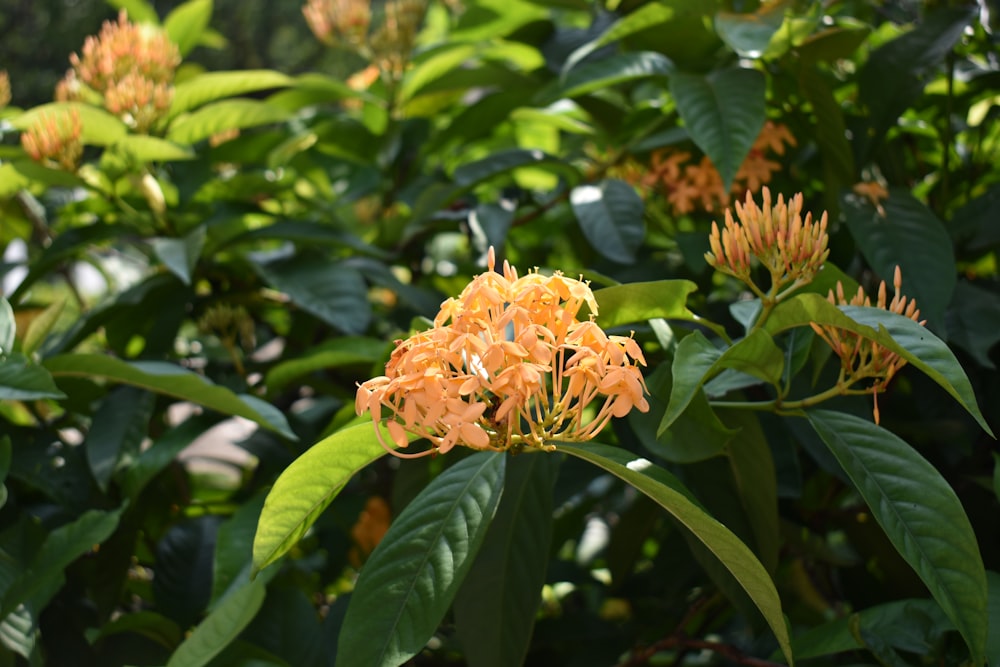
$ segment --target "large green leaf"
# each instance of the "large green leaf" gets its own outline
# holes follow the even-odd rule
[[[736,579],[753,601],[774,633],[789,664],[793,661],[788,631],[782,612],[780,599],[773,582],[765,569],[746,545],[723,525],[706,512],[675,477],[668,472],[626,450],[596,443],[577,444],[557,443],[558,450],[590,462],[618,477],[658,503],[690,531],[727,569]]]
[[[665,55],[651,51],[621,53],[599,60],[582,64],[574,68],[563,77],[540,92],[536,97],[536,101],[541,107],[559,99],[576,97],[627,82],[654,77],[668,77],[673,71],[673,64]]]
[[[257,423],[290,439],[296,439],[283,415],[271,406],[268,411],[257,398],[249,395],[238,396],[228,389],[212,383],[200,375],[176,365],[164,362],[128,362],[110,356],[98,354],[65,354],[46,359],[43,365],[56,377],[77,377],[98,378],[131,385],[176,398],[192,402],[228,415],[241,416]]]
[[[991,370],[996,367],[990,356],[990,352],[1000,340],[1000,294],[970,282],[963,281],[956,284],[952,302],[946,314],[946,329],[950,343],[963,349],[980,365]]]
[[[635,255],[645,236],[645,227],[643,219],[644,203],[631,185],[616,179],[607,179],[598,183],[579,185],[571,190],[570,203],[584,235],[595,250],[608,259],[625,264],[635,262]]]
[[[507,464],[503,496],[485,540],[454,601],[456,635],[470,667],[501,667],[523,664],[530,640],[548,567],[548,556],[552,530],[552,491],[558,471],[559,457],[538,454],[513,457]]]
[[[857,180],[854,159],[849,141],[841,103],[836,99],[831,85],[824,75],[824,71],[818,68],[803,68],[799,78],[799,88],[812,107],[816,119],[815,139],[821,155],[825,171],[832,177],[827,184],[827,191],[835,188],[830,196],[835,197],[840,188],[847,187]]]
[[[0,400],[36,400],[49,398],[60,399],[66,397],[55,384],[51,375],[44,367],[29,363],[22,355],[16,354],[0,361]]]
[[[396,667],[420,652],[434,633],[449,608],[485,537],[502,494],[507,454],[500,452],[479,452],[460,461],[435,478],[399,515],[362,569],[351,598],[338,643],[338,665],[353,667]]]
[[[622,39],[634,33],[659,26],[670,20],[674,15],[674,9],[659,3],[649,3],[620,18],[598,37],[575,49],[566,60],[562,68],[562,76],[565,77],[569,71],[589,55],[601,47]]]
[[[315,444],[285,469],[275,482],[264,504],[253,544],[253,564],[256,572],[276,561],[298,541],[351,478],[356,473],[386,453],[370,422],[364,421],[339,431]],[[392,442],[385,427],[380,425],[385,443]],[[417,436],[410,436],[411,443]]]
[[[906,317],[880,309],[855,306],[835,306],[818,294],[799,294],[781,303],[772,311],[764,326],[773,335],[792,328],[806,326],[813,322],[851,331],[876,342],[899,355],[924,373],[944,389],[970,413],[987,433],[994,435],[978,406],[971,384],[960,364],[946,344],[925,328]]]
[[[114,148],[127,154],[134,160],[141,163],[152,162],[161,162],[191,160],[195,158],[196,154],[190,147],[148,135],[134,135],[130,134],[115,142]]]
[[[944,333],[944,312],[951,299],[956,282],[954,253],[950,238],[942,222],[906,189],[892,188],[888,199],[883,202],[885,217],[881,216],[870,203],[853,194],[847,195],[842,204],[844,216],[851,233],[871,267],[890,284],[896,266],[901,268],[903,293],[915,299],[930,328],[940,333]]]
[[[985,654],[988,623],[986,577],[975,534],[958,497],[937,470],[909,445],[894,434],[867,420],[843,413],[826,410],[810,410],[806,415],[813,427],[843,467],[892,543],[927,586],[933,596],[965,639],[977,664],[981,664]]]
[[[358,271],[346,265],[334,263],[316,257],[309,256],[284,259],[265,263],[256,261],[253,265],[256,272],[274,288],[288,295],[292,302],[340,331],[351,334],[361,334],[367,327],[371,317],[371,307],[367,297],[367,286]]]
[[[452,42],[441,46],[430,56],[418,59],[408,71],[399,91],[400,99],[404,101],[412,98],[424,87],[429,83],[458,67],[466,64],[475,57],[482,48],[483,44],[461,43]]]
[[[237,71],[206,72],[185,80],[176,86],[170,112],[171,116],[194,109],[210,102],[248,93],[287,87],[295,84],[296,80],[282,73],[271,70],[241,70]]]
[[[163,28],[173,43],[177,45],[181,56],[187,55],[199,42],[210,21],[213,7],[213,0],[187,0],[173,9],[165,18],[163,22]]]
[[[81,122],[81,139],[85,144],[101,146],[112,145],[124,137],[127,133],[127,127],[122,120],[102,109],[82,102],[54,102],[34,107],[11,120],[11,125],[15,128],[23,131],[38,120],[44,117],[55,117],[67,112],[74,112],[78,114]]]
[[[667,408],[658,430],[658,435],[666,431],[677,417],[685,410],[694,396],[710,378],[727,368],[745,373],[777,386],[782,382],[784,367],[784,353],[776,345],[770,335],[762,329],[758,329],[724,351],[717,348],[697,330],[683,339],[678,345],[673,362],[673,387]]]
[[[95,413],[84,441],[87,460],[95,480],[102,491],[107,491],[108,484],[123,458],[136,455],[148,431],[149,422],[153,412],[155,395],[134,387],[120,386],[109,392]]]
[[[167,139],[175,142],[192,144],[227,130],[242,129],[284,121],[290,117],[289,112],[261,101],[246,99],[220,100],[204,106],[195,111],[175,117],[167,133]]]
[[[233,641],[250,622],[262,605],[266,594],[266,588],[263,580],[258,579],[247,583],[227,596],[194,630],[177,649],[167,663],[167,667],[200,667],[207,664]]]
[[[724,186],[728,191],[734,177],[764,125],[765,117],[765,78],[760,71],[740,68],[717,69],[706,75],[677,72],[670,77],[670,91],[676,102],[678,110],[693,140],[710,159],[721,175]]]
[[[650,319],[659,318],[698,322],[703,321],[688,309],[686,304],[688,296],[697,290],[697,285],[689,280],[676,279],[657,281],[628,283],[595,290],[594,295],[599,307],[597,322],[601,327],[606,329],[625,324],[640,323]]]
[[[206,229],[205,225],[199,225],[182,238],[156,238],[151,240],[151,244],[157,256],[171,272],[175,275],[186,285],[191,285],[191,275],[204,247],[206,239]]]

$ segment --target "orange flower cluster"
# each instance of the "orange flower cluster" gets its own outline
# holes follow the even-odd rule
[[[372,496],[367,501],[365,506],[351,530],[351,536],[354,543],[348,555],[350,561],[353,566],[359,567],[362,563],[375,549],[387,533],[391,520],[391,511],[385,500],[378,496]]]
[[[121,118],[131,127],[140,132],[146,132],[169,109],[173,96],[173,77],[181,59],[178,49],[163,31],[154,26],[132,24],[128,20],[126,11],[121,10],[117,23],[105,22],[99,35],[88,37],[82,50],[82,55],[72,54],[70,60],[73,67],[57,87],[56,98],[62,100],[80,99],[81,85],[85,85],[102,96],[105,108]]]
[[[310,0],[301,10],[311,30],[320,41],[330,46],[345,44],[357,48],[366,43],[371,17],[370,2],[366,0]]]
[[[780,290],[790,285],[794,289],[811,281],[829,255],[826,211],[822,215],[819,221],[814,223],[811,212],[802,217],[803,197],[800,192],[786,202],[781,194],[773,205],[769,189],[765,186],[763,190],[763,207],[758,207],[748,190],[744,204],[736,201],[736,221],[728,207],[725,212],[725,224],[722,232],[713,220],[710,238],[711,251],[704,256],[711,266],[748,284],[759,296],[763,296],[750,277],[751,257],[756,258],[771,275],[771,295],[776,298]]]
[[[862,337],[855,333],[830,326],[811,323],[813,330],[831,347],[841,360],[842,374],[849,384],[866,379],[873,379],[873,385],[865,391],[875,396],[874,418],[877,424],[879,420],[877,394],[885,389],[892,378],[907,362],[897,354],[873,341]],[[887,304],[886,281],[880,283],[877,299],[874,307],[905,316],[922,325],[927,321],[919,319],[920,313],[915,301],[902,295],[901,288],[901,271],[897,265],[893,277],[894,296]],[[835,305],[845,305],[873,307],[871,301],[862,288],[849,300],[845,296],[842,284],[838,281],[835,294],[832,289],[828,295],[828,300]]]
[[[650,168],[641,181],[646,188],[662,187],[668,201],[676,214],[683,215],[699,209],[709,212],[717,211],[728,206],[732,195],[737,196],[748,190],[755,192],[771,180],[772,174],[781,168],[780,164],[768,158],[769,154],[784,155],[786,146],[793,146],[797,143],[786,126],[767,120],[746,158],[737,172],[730,190],[726,190],[719,173],[708,157],[704,155],[698,162],[690,162],[691,154],[687,152],[655,151],[652,156]]]
[[[11,87],[8,72],[5,70],[0,70],[0,109],[5,107],[11,102]]]
[[[886,217],[886,212],[881,203],[889,197],[889,192],[882,184],[877,181],[863,181],[852,186],[852,191],[857,195],[867,200],[876,210],[880,217]]]
[[[75,109],[51,115],[40,114],[37,120],[21,133],[21,143],[24,150],[33,160],[43,163],[52,162],[68,171],[75,171],[83,152],[83,145],[81,139],[82,127],[79,113]]]
[[[644,412],[649,409],[639,364],[646,365],[640,347],[631,337],[609,336],[590,318],[581,322],[576,316],[585,304],[594,315],[598,305],[587,283],[557,273],[548,277],[533,271],[522,277],[505,261],[502,274],[494,272],[494,253],[490,248],[489,271],[476,277],[457,297],[444,301],[431,329],[397,342],[384,374],[359,385],[355,406],[359,415],[370,411],[381,441],[378,425],[385,407],[388,411],[387,427],[394,444],[403,449],[408,446],[407,432],[429,439],[432,449],[414,455],[401,454],[382,441],[388,451],[409,458],[436,452],[445,453],[458,444],[479,450],[519,450],[525,446],[551,450],[551,440],[585,441],[594,437],[613,417],[622,417],[635,408]]]

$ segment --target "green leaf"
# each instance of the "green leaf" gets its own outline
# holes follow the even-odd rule
[[[772,630],[789,664],[793,661],[788,632],[782,612],[780,599],[773,582],[765,569],[746,545],[723,525],[706,512],[675,477],[665,470],[623,449],[591,442],[581,445],[557,443],[558,450],[590,462],[618,477],[655,501],[690,531],[731,573],[751,598]]]
[[[228,415],[241,416],[292,440],[297,439],[283,416],[276,411],[271,414],[263,415],[249,397],[239,397],[227,388],[212,383],[200,375],[176,365],[163,362],[128,362],[102,354],[64,354],[47,359],[43,365],[56,377],[76,377],[99,378],[143,388],[157,393],[192,402]]]
[[[138,454],[140,446],[147,433],[155,402],[155,394],[127,386],[120,386],[108,393],[95,413],[89,430],[83,443],[90,469],[99,488],[106,492],[111,479],[123,458]]]
[[[44,342],[61,315],[66,302],[64,297],[53,302],[40,314],[32,319],[23,335],[22,346],[22,352],[29,357],[35,353]]]
[[[857,180],[853,153],[849,141],[841,103],[837,99],[822,70],[818,68],[803,68],[799,80],[799,88],[812,107],[816,120],[815,138],[827,173],[831,174],[833,183],[828,183],[826,187],[846,188]]]
[[[645,228],[643,219],[644,203],[631,185],[616,179],[607,179],[595,184],[585,184],[573,188],[570,194],[570,203],[583,233],[593,248],[606,258],[623,264],[635,262],[635,255],[645,236]]]
[[[865,258],[877,274],[890,283],[896,266],[900,267],[903,280],[902,287],[904,294],[915,299],[930,328],[942,334],[944,330],[944,312],[951,299],[956,282],[954,253],[950,238],[942,222],[907,190],[902,188],[892,188],[888,199],[883,202],[885,216],[880,216],[870,202],[852,193],[844,198],[842,208],[847,225]]]
[[[992,436],[993,433],[979,409],[971,384],[960,364],[946,344],[929,331],[909,318],[881,309],[851,306],[836,307],[818,294],[799,294],[779,304],[767,319],[764,328],[773,335],[792,328],[806,326],[813,322],[851,331],[876,342],[899,355],[924,373],[944,389],[974,417],[981,428]]]
[[[428,57],[417,59],[407,73],[399,90],[399,99],[404,102],[413,98],[423,88],[431,82],[474,58],[482,49],[484,45],[468,43],[452,43],[444,44]]]
[[[796,49],[805,67],[813,67],[817,61],[830,62],[851,57],[865,41],[871,31],[871,27],[855,20],[841,23],[833,27],[816,32],[805,39]]]
[[[307,351],[303,356],[278,363],[269,370],[264,380],[269,394],[277,393],[303,376],[316,371],[359,364],[371,366],[382,358],[387,344],[382,340],[352,336],[343,336],[325,342]]]
[[[186,285],[191,285],[191,274],[198,261],[205,244],[207,234],[205,225],[199,225],[182,238],[155,238],[150,241],[156,255],[164,265]]]
[[[617,54],[604,59],[586,63],[574,68],[562,78],[540,92],[535,101],[540,106],[544,106],[559,99],[576,97],[627,82],[654,77],[666,77],[672,74],[674,67],[670,60],[660,53],[649,51],[640,51]]]
[[[367,298],[367,286],[358,271],[344,264],[338,264],[316,257],[299,256],[270,262],[253,262],[254,270],[271,286],[284,293],[298,306],[340,331],[350,334],[360,334],[366,329],[371,318],[371,308]]]
[[[208,413],[189,418],[182,423],[168,430],[130,462],[119,470],[119,482],[126,497],[134,501],[150,481],[173,461],[179,453],[198,437],[222,420],[217,413]]]
[[[666,23],[674,16],[675,9],[659,3],[650,3],[641,6],[634,11],[620,18],[597,38],[586,43],[574,50],[563,65],[561,74],[564,78],[567,73],[586,57],[601,47],[622,39],[637,32],[657,27]]]
[[[5,617],[22,604],[44,589],[75,560],[109,538],[118,525],[122,509],[108,512],[93,510],[86,511],[76,520],[52,530],[45,539],[38,553],[32,560],[30,567],[13,583],[4,596],[0,612],[0,618]]]
[[[9,302],[0,295],[0,359],[10,355],[13,351],[16,335],[16,322],[13,310]]]
[[[910,564],[965,639],[976,663],[980,665],[985,654],[988,623],[986,577],[975,534],[958,497],[937,470],[909,445],[892,433],[864,419],[835,411],[811,410],[806,415],[815,430],[841,464],[890,540],[906,561]]]
[[[670,77],[670,91],[676,102],[678,111],[694,142],[707,155],[721,175],[724,187],[728,190],[738,170],[763,127],[766,118],[765,99],[766,86],[763,74],[755,70],[739,68],[717,69],[705,76],[679,72]]]
[[[26,606],[21,605],[0,621],[0,642],[3,646],[29,660],[35,652],[38,633],[38,622],[34,615]],[[34,664],[41,664],[41,658],[35,655],[37,659]]]
[[[16,129],[23,131],[42,118],[48,118],[74,111],[78,114],[81,122],[81,138],[84,143],[89,145],[106,146],[115,144],[127,134],[128,130],[124,122],[115,116],[100,108],[81,102],[53,102],[32,108],[11,120],[11,125]]]
[[[175,7],[164,19],[163,28],[172,42],[178,46],[181,56],[185,56],[198,45],[203,33],[208,26],[212,15],[213,0],[189,0]]]
[[[499,667],[524,664],[548,568],[549,545],[551,540],[553,503],[552,490],[558,473],[559,457],[540,454],[512,457],[507,464],[503,495],[484,542],[454,600],[456,635],[470,667]]]
[[[282,73],[271,70],[241,70],[238,71],[208,72],[199,74],[176,85],[170,111],[170,117],[192,110],[205,104],[226,98],[253,92],[287,87],[295,84],[296,80]]]
[[[167,133],[167,139],[179,143],[192,144],[206,139],[223,131],[234,129],[242,129],[286,121],[290,116],[289,112],[260,101],[245,99],[230,99],[208,104],[190,113],[182,114],[173,120]]]
[[[985,368],[994,369],[995,365],[989,355],[994,346],[1000,341],[1000,295],[991,290],[982,288],[973,283],[962,281],[956,284],[952,301],[946,314],[945,322],[949,342],[965,350],[977,363]]]
[[[36,400],[49,398],[56,399],[61,399],[66,397],[55,384],[51,375],[44,367],[31,364],[21,355],[17,354],[0,361],[0,400]]]
[[[673,362],[673,386],[668,406],[658,430],[658,436],[666,431],[677,417],[683,412],[704,383],[723,370],[729,368],[745,373],[779,387],[782,380],[784,367],[784,354],[765,330],[758,329],[724,351],[719,350],[698,331],[693,332],[679,343]]]
[[[989,603],[989,631],[986,652],[987,664],[992,665],[1000,665],[1000,574],[993,571],[987,571]]]
[[[506,454],[501,452],[478,452],[458,462],[433,480],[393,521],[388,531],[362,569],[351,598],[338,641],[338,664],[353,667],[394,667],[408,660],[422,650],[447,612],[486,535],[503,491]]]
[[[259,492],[241,504],[229,519],[218,528],[212,567],[212,592],[210,600],[210,608],[224,599],[234,587],[244,585],[251,567],[253,539],[265,498],[263,492]]]
[[[630,283],[599,289],[594,292],[599,308],[597,323],[604,329],[631,323],[638,323],[657,318],[694,322],[713,330],[724,331],[721,327],[702,318],[690,311],[686,305],[688,296],[697,290],[697,285],[689,280],[675,279],[669,280]]]
[[[114,144],[114,148],[126,153],[134,160],[141,163],[191,160],[195,158],[196,154],[190,147],[148,135],[127,135]]]
[[[356,473],[385,454],[386,450],[380,442],[372,424],[367,420],[341,430],[315,444],[285,469],[275,482],[265,502],[253,542],[253,566],[257,572],[277,560],[293,547],[351,478]],[[385,427],[380,425],[385,443],[392,442]],[[418,438],[410,434],[408,441],[412,442]]]
[[[106,3],[117,9],[124,9],[127,11],[129,20],[136,23],[145,23],[155,26],[159,25],[159,17],[154,7],[146,0],[106,0]]]
[[[715,15],[714,24],[716,32],[723,41],[742,58],[759,58],[766,50],[773,36],[782,25],[789,2],[777,2],[762,5],[754,12],[749,14],[720,11]]]
[[[561,159],[547,154],[540,150],[516,149],[509,149],[496,152],[485,158],[457,167],[453,174],[453,179],[458,186],[465,188],[470,187],[521,167],[532,167],[550,165],[572,171],[570,167]]]
[[[266,588],[262,579],[248,582],[225,598],[194,630],[173,654],[167,663],[167,667],[200,667],[207,664],[234,640],[239,634],[253,619],[265,599]]]

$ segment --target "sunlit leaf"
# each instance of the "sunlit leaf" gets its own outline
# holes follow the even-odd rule
[[[274,70],[241,70],[237,71],[207,72],[199,74],[176,85],[169,115],[174,116],[212,102],[226,98],[260,91],[287,87],[297,83],[295,79]]]
[[[604,329],[631,323],[639,323],[656,318],[693,322],[724,333],[722,328],[700,317],[688,309],[686,304],[690,294],[697,290],[697,285],[691,281],[679,279],[644,282],[635,282],[599,289],[594,292],[599,308],[597,321]]]
[[[668,77],[673,71],[674,67],[670,60],[662,54],[650,51],[620,53],[603,59],[581,64],[570,71],[561,79],[539,93],[538,101],[545,104],[563,97],[576,97],[631,81],[656,77]]]
[[[221,132],[234,129],[242,129],[280,122],[288,119],[289,112],[270,105],[265,102],[247,99],[231,99],[210,103],[190,113],[177,116],[171,124],[167,133],[167,139],[177,142],[191,144],[201,141]]]
[[[449,608],[485,537],[503,491],[506,454],[501,452],[479,452],[460,461],[435,478],[394,520],[385,536],[363,567],[354,589],[338,642],[338,665],[351,666],[389,667],[401,664],[421,651],[434,633]],[[493,600],[485,604],[498,604]]]
[[[197,156],[190,147],[148,135],[134,135],[130,134],[115,142],[114,148],[123,151],[136,161],[142,163],[192,160]]]
[[[213,0],[187,0],[173,9],[164,19],[163,28],[173,43],[177,45],[181,55],[185,56],[198,44],[211,19],[213,4]]]
[[[11,120],[14,128],[23,131],[42,118],[56,118],[68,112],[78,113],[81,123],[81,139],[85,144],[101,146],[111,145],[122,139],[127,133],[127,127],[122,120],[102,109],[82,102],[55,102],[36,106]]]

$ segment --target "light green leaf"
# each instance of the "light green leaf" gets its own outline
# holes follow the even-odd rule
[[[31,659],[32,655],[35,651],[38,634],[38,622],[32,613],[25,605],[21,605],[0,621],[0,641],[5,647],[27,659]],[[41,664],[41,657],[35,656],[39,660],[34,664]]]
[[[163,264],[186,285],[191,285],[191,274],[199,259],[206,240],[206,225],[199,225],[182,238],[155,238],[151,240],[154,252]]]
[[[167,139],[181,143],[192,144],[210,137],[225,130],[242,129],[286,121],[290,116],[289,112],[270,105],[265,102],[247,99],[230,99],[208,104],[193,112],[180,115],[173,120],[167,133]]]
[[[506,454],[501,452],[478,452],[458,462],[433,480],[394,520],[385,536],[361,570],[340,633],[337,664],[352,667],[394,667],[408,660],[422,650],[447,612],[486,535],[503,491]]]
[[[500,667],[523,664],[540,602],[548,566],[548,554],[553,524],[552,491],[558,472],[559,457],[541,454],[512,457],[507,464],[503,495],[484,542],[454,601],[456,635],[470,667]]]
[[[167,667],[201,667],[207,664],[233,641],[239,634],[253,619],[263,603],[266,593],[265,583],[259,579],[247,583],[227,596],[194,630],[177,649],[167,663]]]
[[[739,68],[715,69],[706,76],[679,72],[670,77],[670,91],[676,102],[678,110],[694,142],[707,155],[721,175],[724,187],[728,190],[738,170],[763,127],[766,117],[765,100],[766,86],[763,74],[755,70]]]
[[[304,375],[321,370],[359,364],[370,366],[382,358],[387,344],[382,340],[352,336],[341,336],[325,342],[305,352],[303,356],[278,363],[270,369],[265,378],[265,384],[270,394],[278,392]]]
[[[594,292],[599,308],[597,323],[604,329],[631,323],[638,323],[657,318],[693,322],[718,332],[724,333],[724,329],[720,326],[702,318],[689,310],[686,305],[688,296],[697,290],[697,285],[691,281],[677,279],[669,280],[630,283],[599,289]]]
[[[462,65],[477,55],[483,45],[467,43],[456,43],[452,42],[439,48],[431,55],[425,58],[418,58],[408,71],[400,87],[399,95],[402,101],[408,100],[415,96],[426,85],[450,71]]]
[[[558,450],[590,462],[618,477],[655,501],[689,530],[731,573],[751,598],[774,633],[789,664],[793,661],[788,632],[782,612],[780,599],[773,582],[765,569],[746,545],[723,525],[706,512],[675,477],[665,470],[623,449],[591,442],[582,445],[556,443]]]
[[[208,26],[211,18],[213,6],[212,0],[189,0],[175,7],[164,19],[163,28],[173,43],[178,46],[181,56],[185,56],[199,44],[202,34]]]
[[[271,70],[241,70],[237,71],[207,72],[199,74],[176,85],[170,111],[171,117],[221,99],[258,91],[287,87],[295,84],[296,80],[282,73]]]
[[[644,203],[631,185],[616,179],[607,179],[595,184],[587,184],[574,187],[570,194],[570,203],[583,233],[593,248],[606,258],[619,263],[630,263],[635,261],[635,253],[641,245],[645,235],[645,227],[643,219]]]
[[[666,412],[658,430],[658,435],[663,433],[686,408],[696,392],[700,391],[703,384],[724,369],[732,369],[745,373],[776,386],[781,384],[784,368],[784,354],[768,333],[760,328],[722,352],[697,331],[685,337],[679,344],[673,362],[673,387]]]
[[[826,410],[809,410],[806,415],[813,427],[843,467],[891,542],[927,586],[933,596],[965,639],[976,663],[981,664],[985,655],[988,623],[986,577],[975,534],[958,497],[937,470],[909,445],[894,434],[867,420],[843,413]]]
[[[228,415],[241,416],[293,440],[297,439],[283,416],[276,411],[268,415],[262,415],[256,407],[226,388],[212,383],[200,375],[176,365],[164,362],[128,362],[109,356],[98,354],[63,354],[45,360],[44,366],[55,376],[99,378],[143,388],[157,393],[192,402]]]
[[[773,335],[792,328],[806,326],[813,322],[851,331],[876,342],[899,355],[924,373],[944,389],[970,413],[984,430],[992,436],[993,433],[979,409],[972,387],[962,367],[946,344],[925,328],[906,317],[882,309],[851,306],[836,307],[818,294],[799,294],[779,304],[767,319],[764,328]]]
[[[122,151],[130,156],[134,160],[141,163],[152,162],[161,162],[191,160],[195,158],[196,154],[190,147],[148,135],[127,135],[114,144],[114,148]]]
[[[930,328],[939,333],[944,334],[944,311],[951,300],[956,281],[954,252],[950,238],[941,220],[905,188],[892,188],[888,199],[883,202],[885,217],[881,216],[868,201],[852,193],[845,196],[842,206],[845,221],[866,260],[887,283],[891,283],[895,267],[900,266],[903,281],[902,290],[905,295],[915,299]]]
[[[124,9],[127,11],[129,20],[136,23],[145,23],[155,26],[159,25],[159,17],[154,7],[146,0],[105,0],[108,4],[117,9]]]
[[[29,357],[36,352],[43,343],[60,317],[66,302],[64,297],[53,302],[40,314],[31,320],[24,334],[22,342],[22,352]]]
[[[253,567],[257,572],[277,560],[294,546],[355,473],[387,453],[380,442],[372,424],[367,420],[343,429],[315,444],[285,469],[275,482],[264,504],[253,545]],[[385,443],[392,442],[385,427],[380,425]],[[417,437],[410,434],[409,439],[412,443]]]
[[[90,145],[105,146],[114,144],[123,138],[128,132],[127,127],[120,119],[104,110],[82,102],[54,102],[34,107],[11,120],[11,124],[15,129],[24,130],[42,118],[50,118],[74,111],[79,114],[81,125],[81,138],[84,143]]]
[[[0,359],[9,355],[13,352],[14,345],[16,337],[16,322],[13,310],[9,302],[0,295]]]
[[[16,354],[0,361],[0,400],[20,400],[61,399],[66,397],[55,384],[51,375],[44,367],[31,364],[20,354]]]
[[[350,267],[310,256],[304,257],[299,256],[265,263],[256,261],[253,265],[254,269],[268,284],[287,295],[298,306],[337,329],[348,334],[360,334],[366,329],[371,318],[371,307],[367,297],[367,286],[358,271]]]

